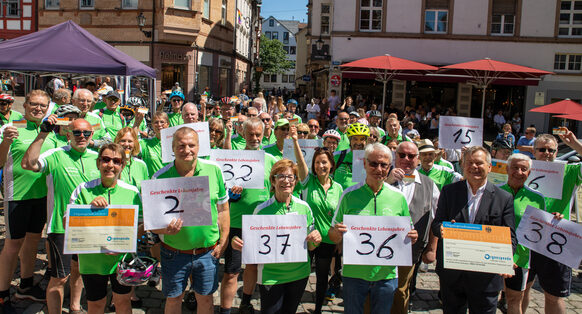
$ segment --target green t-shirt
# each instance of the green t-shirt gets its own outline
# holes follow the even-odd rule
[[[51,137],[46,139],[47,141],[50,140],[53,144],[54,148],[62,147],[65,146],[69,145],[69,141],[67,137],[65,135],[61,135],[53,132],[54,136]]]
[[[39,159],[40,171],[47,175],[47,185],[48,189],[47,198],[47,212],[48,228],[47,233],[64,233],[63,218],[72,193],[77,186],[83,182],[87,182],[100,177],[100,173],[96,163],[98,154],[88,148],[83,152],[78,152],[70,146],[65,146],[59,148],[51,149],[40,155]]]
[[[400,143],[404,141],[410,141],[410,139],[406,136],[401,135],[403,134],[398,134],[397,138],[395,139]],[[393,139],[390,135],[386,133],[383,139],[382,143],[385,145],[387,145],[388,141],[392,140]]]
[[[516,194],[513,189],[506,183],[500,187],[502,189],[510,193],[514,198],[515,228],[517,228],[528,205],[545,211],[545,201],[542,194],[524,185]],[[517,244],[513,259],[516,265],[523,268],[529,268],[529,262],[530,258],[529,249],[519,244]]]
[[[154,137],[140,140],[141,157],[147,166],[148,173],[151,175],[155,174],[155,173],[167,164],[162,163],[161,150],[161,143],[160,139]]]
[[[274,143],[263,147],[263,148],[265,152],[270,154],[278,161],[282,159],[283,157],[283,152],[279,150],[276,143]]]
[[[109,205],[135,205],[139,206],[139,212],[142,212],[141,199],[140,194],[136,187],[122,181],[118,180],[116,186],[111,188],[104,187],[101,183],[101,179],[96,179],[91,181],[82,183],[75,189],[71,196],[69,204],[89,205],[96,197],[101,196],[106,198]],[[117,264],[125,254],[111,255],[100,253],[95,254],[78,254],[79,264],[79,273],[84,274],[111,275],[115,273],[117,268]],[[105,208],[92,208],[92,211],[105,211]]]
[[[269,145],[272,144],[276,143],[276,138],[274,134],[274,131],[271,131],[271,133],[269,137],[265,136],[264,135],[261,143],[261,147],[264,148]]]
[[[46,174],[34,172],[22,169],[21,163],[24,155],[30,145],[35,139],[39,133],[39,129],[36,123],[27,120],[26,128],[18,128],[18,137],[14,139],[10,147],[4,168],[3,174],[4,178],[4,198],[8,201],[16,201],[42,198],[47,196]],[[50,132],[41,147],[41,154],[49,150],[57,147],[52,140],[54,133]]]
[[[184,124],[183,117],[182,119],[182,115],[179,111],[178,113],[170,113],[168,114],[169,122],[169,127],[171,127]]]
[[[440,160],[434,162],[435,165],[437,165],[448,168],[452,170],[454,170],[454,167],[452,163],[442,158],[438,159]]]
[[[104,101],[100,101],[94,104],[96,105],[93,106],[93,110],[97,110],[101,109],[106,108],[106,103]]]
[[[183,250],[188,250],[198,248],[203,248],[213,246],[219,239],[218,214],[217,205],[227,203],[229,198],[226,192],[222,173],[218,164],[198,158],[194,172],[194,176],[208,176],[209,182],[212,222],[212,225],[206,226],[192,226],[182,227],[180,231],[174,235],[160,235],[162,242],[176,249]],[[175,167],[173,161],[154,175],[152,179],[175,178],[180,176]]]
[[[333,179],[341,185],[343,189],[347,189],[347,188],[356,184],[356,183],[352,182],[352,167],[353,153],[351,149],[347,149],[343,160],[339,167],[337,165],[340,157],[343,151],[338,151],[334,152],[334,158],[336,165],[336,169],[334,172]]]
[[[382,216],[410,216],[408,206],[404,195],[398,190],[384,182],[382,189],[375,195],[371,188],[366,183],[360,183],[345,190],[341,198],[334,217],[332,221],[332,225],[343,221],[343,215]],[[396,278],[397,274],[396,266],[353,265],[344,265],[342,275],[348,277],[362,279],[368,281],[376,281]]]
[[[231,149],[234,150],[244,150],[246,147],[246,140],[241,135],[237,134],[231,137]]]
[[[264,176],[264,189],[249,189],[243,188],[240,199],[237,201],[230,201],[230,226],[233,228],[242,228],[242,215],[251,215],[258,205],[268,200],[270,196],[270,189],[271,187],[269,177],[272,166],[278,161],[271,155],[265,152]]]
[[[417,169],[420,173],[424,175],[429,177],[435,183],[439,189],[439,192],[446,185],[456,182],[462,179],[462,176],[448,168],[440,166],[435,164],[431,170],[427,172],[420,165]]]
[[[336,131],[340,133],[341,138],[336,149],[336,151],[340,151],[348,149],[350,149],[350,144],[348,136],[337,128],[336,127]]]
[[[563,214],[564,219],[570,220],[571,205],[572,207],[571,201],[574,196],[575,198],[574,192],[576,187],[582,183],[582,164],[577,163],[575,164],[566,164],[564,174],[563,181],[563,185],[562,196],[561,200],[545,197],[546,205],[546,211],[550,213],[557,212]]]
[[[137,187],[138,190],[141,190],[141,181],[150,179],[150,177],[146,163],[138,158],[132,157],[130,161],[127,164],[122,171],[120,175],[120,179],[129,184],[133,186]]]
[[[106,108],[101,109],[93,111],[93,113],[99,116],[102,120],[105,126],[107,132],[110,138],[113,139],[116,137],[118,131],[127,125],[125,118],[121,114],[118,106],[114,112]]]
[[[258,273],[257,282],[264,285],[272,285],[288,283],[308,277],[310,273],[311,269],[310,265],[309,254],[307,254],[307,262],[286,263],[258,264]],[[296,215],[305,215],[307,222],[307,236],[313,229],[314,222],[312,212],[307,203],[294,196],[292,196],[289,206],[285,203],[281,203],[276,200],[275,195],[267,201],[259,205],[254,211],[253,215],[286,215],[292,213]]]
[[[11,123],[11,122],[24,119],[23,115],[19,112],[14,110],[10,110],[10,114],[9,119],[6,119],[6,117],[4,115],[0,114],[0,125],[5,125]]]
[[[316,175],[309,174],[301,184],[303,190],[302,197],[307,203],[311,209],[314,217],[315,229],[319,231],[322,237],[322,242],[330,244],[335,244],[329,239],[328,232],[331,226],[331,222],[343,191],[343,189],[340,184],[332,180],[331,181],[331,185],[326,192],[320,182]]]
[[[87,112],[87,113],[84,118],[86,120],[92,125],[94,132],[93,137],[91,137],[95,140],[103,139],[103,138],[107,139],[112,140],[112,139],[107,130],[103,121],[99,116],[99,115],[92,112]]]

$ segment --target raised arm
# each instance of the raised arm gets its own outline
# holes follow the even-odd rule
[[[297,163],[298,169],[298,178],[299,182],[303,182],[309,173],[309,169],[306,163],[298,141],[297,130],[297,126],[290,126],[290,135],[293,141],[294,147],[294,152]]]
[[[10,149],[10,147],[13,142],[18,136],[18,131],[16,127],[12,126],[6,126],[2,134],[3,135],[3,139],[1,143],[0,144],[0,168],[4,166],[8,157],[8,153]]]

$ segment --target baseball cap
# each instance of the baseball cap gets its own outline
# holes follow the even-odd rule
[[[277,128],[285,125],[289,125],[289,121],[287,119],[283,118],[279,119],[278,119],[275,124],[274,128],[276,129]]]
[[[435,150],[435,148],[432,142],[433,141],[431,141],[427,139],[424,139],[418,142],[419,152],[419,153],[430,152],[434,152]]]
[[[120,94],[116,91],[115,90],[111,90],[103,97],[106,98],[114,98],[112,97],[119,99],[121,98]]]

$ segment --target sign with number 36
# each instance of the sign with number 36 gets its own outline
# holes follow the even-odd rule
[[[549,258],[557,261],[572,268],[578,268],[582,259],[582,226],[564,219],[558,220],[554,220],[554,215],[528,205],[516,231],[518,243]]]

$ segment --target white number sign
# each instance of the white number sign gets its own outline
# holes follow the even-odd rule
[[[344,223],[348,229],[343,238],[343,255],[345,264],[358,265],[412,266],[412,256],[411,241],[407,234],[411,229],[411,222],[410,217],[398,216],[370,216],[344,215]]]
[[[565,167],[565,163],[556,161],[552,162],[541,161],[533,160],[531,172],[525,184],[529,187],[540,192],[546,197],[558,199],[562,199],[562,190]]]
[[[173,218],[181,218],[183,221],[183,226],[199,226],[212,224],[211,209],[209,189],[209,180],[207,176],[199,177],[188,177],[148,180],[143,181],[141,186],[142,192],[144,225],[145,230],[160,229],[165,228]]]
[[[357,151],[353,151],[352,168],[352,182],[357,183],[355,182],[360,183],[365,181],[366,176],[366,172],[365,172],[363,160],[364,160],[364,150],[355,150]]]
[[[312,165],[313,156],[317,147],[321,147],[323,143],[321,139],[299,139],[298,142],[306,163],[310,170]],[[293,139],[286,139],[284,142],[283,154],[283,158],[289,159],[293,161],[293,162],[297,162],[295,157]]]
[[[307,235],[307,223],[305,215],[243,215],[242,220],[242,235],[244,242],[242,253],[242,264],[267,264],[274,263],[307,262],[307,244],[305,240]]]
[[[518,243],[554,260],[573,268],[579,268],[582,258],[582,226],[564,219],[556,220],[552,214],[546,212],[528,205],[516,231]]]
[[[222,170],[224,182],[228,188],[235,186],[242,186],[243,188],[264,189],[264,164],[265,152],[257,150],[256,151],[246,150],[220,150],[216,149],[211,151],[210,160],[218,163]]]
[[[479,118],[474,118],[451,116],[441,116],[439,120],[439,148],[455,149],[459,149],[470,146],[479,146],[483,144],[483,119]]]
[[[174,133],[179,129],[183,127],[188,127],[194,130],[198,133],[199,147],[198,156],[209,156],[211,151],[210,146],[209,129],[208,122],[199,122],[197,123],[183,124],[161,130],[161,140],[162,158],[162,162],[165,163],[171,162],[175,159],[172,147],[172,141]]]

